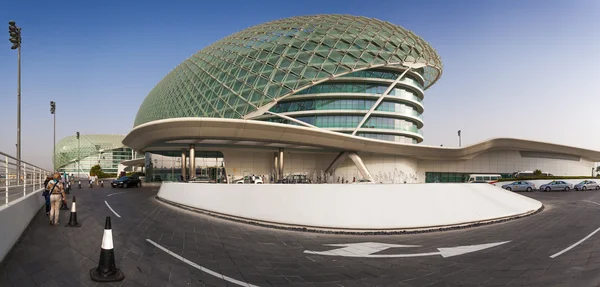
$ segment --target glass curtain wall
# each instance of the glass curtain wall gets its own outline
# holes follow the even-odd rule
[[[181,152],[163,152],[159,153],[150,153],[150,168],[147,167],[146,178],[146,182],[175,181],[182,181],[182,173]],[[210,152],[196,151],[195,154],[196,177],[207,177],[220,183],[225,177],[223,153],[219,152]],[[186,155],[185,169],[187,177],[189,178],[189,154]]]

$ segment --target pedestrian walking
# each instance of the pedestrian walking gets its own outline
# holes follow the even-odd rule
[[[42,196],[44,196],[45,200],[45,205],[46,215],[49,216],[50,212],[50,196],[48,188],[48,183],[52,180],[52,176],[50,175],[48,175],[45,180],[44,183],[44,187],[45,189],[43,193],[42,192]]]
[[[64,191],[64,187],[60,181],[61,177],[60,173],[56,172],[53,176],[53,180],[48,183],[47,188],[49,190],[50,198],[50,225],[58,225],[61,204],[63,198],[66,199],[66,195]]]

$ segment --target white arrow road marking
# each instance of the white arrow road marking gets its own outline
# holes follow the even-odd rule
[[[257,285],[253,285],[221,274],[199,265],[171,251],[155,242],[150,239],[145,239],[150,243],[165,252],[179,260],[201,271],[209,274],[213,276],[232,283],[241,286],[254,287],[258,287]]]
[[[586,200],[582,200],[585,202],[592,203],[593,204],[600,205],[600,203],[594,202],[595,201]]]
[[[326,244],[330,246],[346,246],[343,248],[326,251],[311,251],[307,250],[303,253],[322,255],[336,256],[349,257],[374,258],[395,258],[418,257],[440,255],[445,258],[461,255],[486,249],[501,245],[510,242],[510,241],[475,245],[438,248],[438,252],[419,253],[407,254],[372,254],[389,248],[398,247],[419,247],[419,245],[401,245],[377,243],[368,242],[370,243],[338,244]]]
[[[121,216],[113,210],[111,206],[109,205],[107,201],[104,201],[106,205],[116,216],[120,218]]]
[[[592,236],[599,231],[600,231],[600,228],[597,229],[582,239],[572,245],[561,251],[550,256],[550,258],[554,258],[566,252],[580,244],[591,237]]]

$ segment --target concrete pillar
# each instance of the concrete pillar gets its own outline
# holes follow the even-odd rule
[[[278,153],[279,165],[279,178],[282,179],[283,179],[284,175],[284,149],[282,148],[280,148]]]
[[[144,168],[145,176],[145,180],[146,182],[150,182],[152,181],[154,177],[153,176],[152,157],[150,152],[145,152],[144,156],[145,158]]]
[[[279,162],[278,152],[275,152],[274,155],[274,173],[273,177],[275,182],[277,182],[278,179],[279,181],[279,165],[278,160]]]
[[[183,180],[185,181],[187,177],[186,176],[186,151],[184,150],[182,150],[181,159],[181,175],[183,176]]]
[[[190,180],[196,177],[195,155],[195,145],[191,143],[190,148],[189,154],[190,160],[189,159],[190,170]]]

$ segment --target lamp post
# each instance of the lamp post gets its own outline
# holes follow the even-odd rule
[[[459,147],[461,147],[461,130],[458,130],[459,143]]]
[[[78,142],[78,146],[77,165],[77,173],[78,179],[80,176],[80,132],[76,132],[76,137]]]
[[[55,147],[56,141],[56,104],[54,101],[50,101],[50,111],[54,118],[54,124],[53,131],[54,129],[53,144],[53,166],[56,171],[56,161],[55,163],[56,157],[56,151]]]
[[[18,161],[17,174],[17,178],[20,178],[21,160],[21,45],[22,41],[21,34],[21,27],[16,26],[16,22],[11,20],[8,24],[9,24],[9,33],[10,37],[9,40],[12,44],[11,49],[13,50],[18,49],[18,85],[17,100],[18,104],[17,111],[17,152],[16,157]]]

